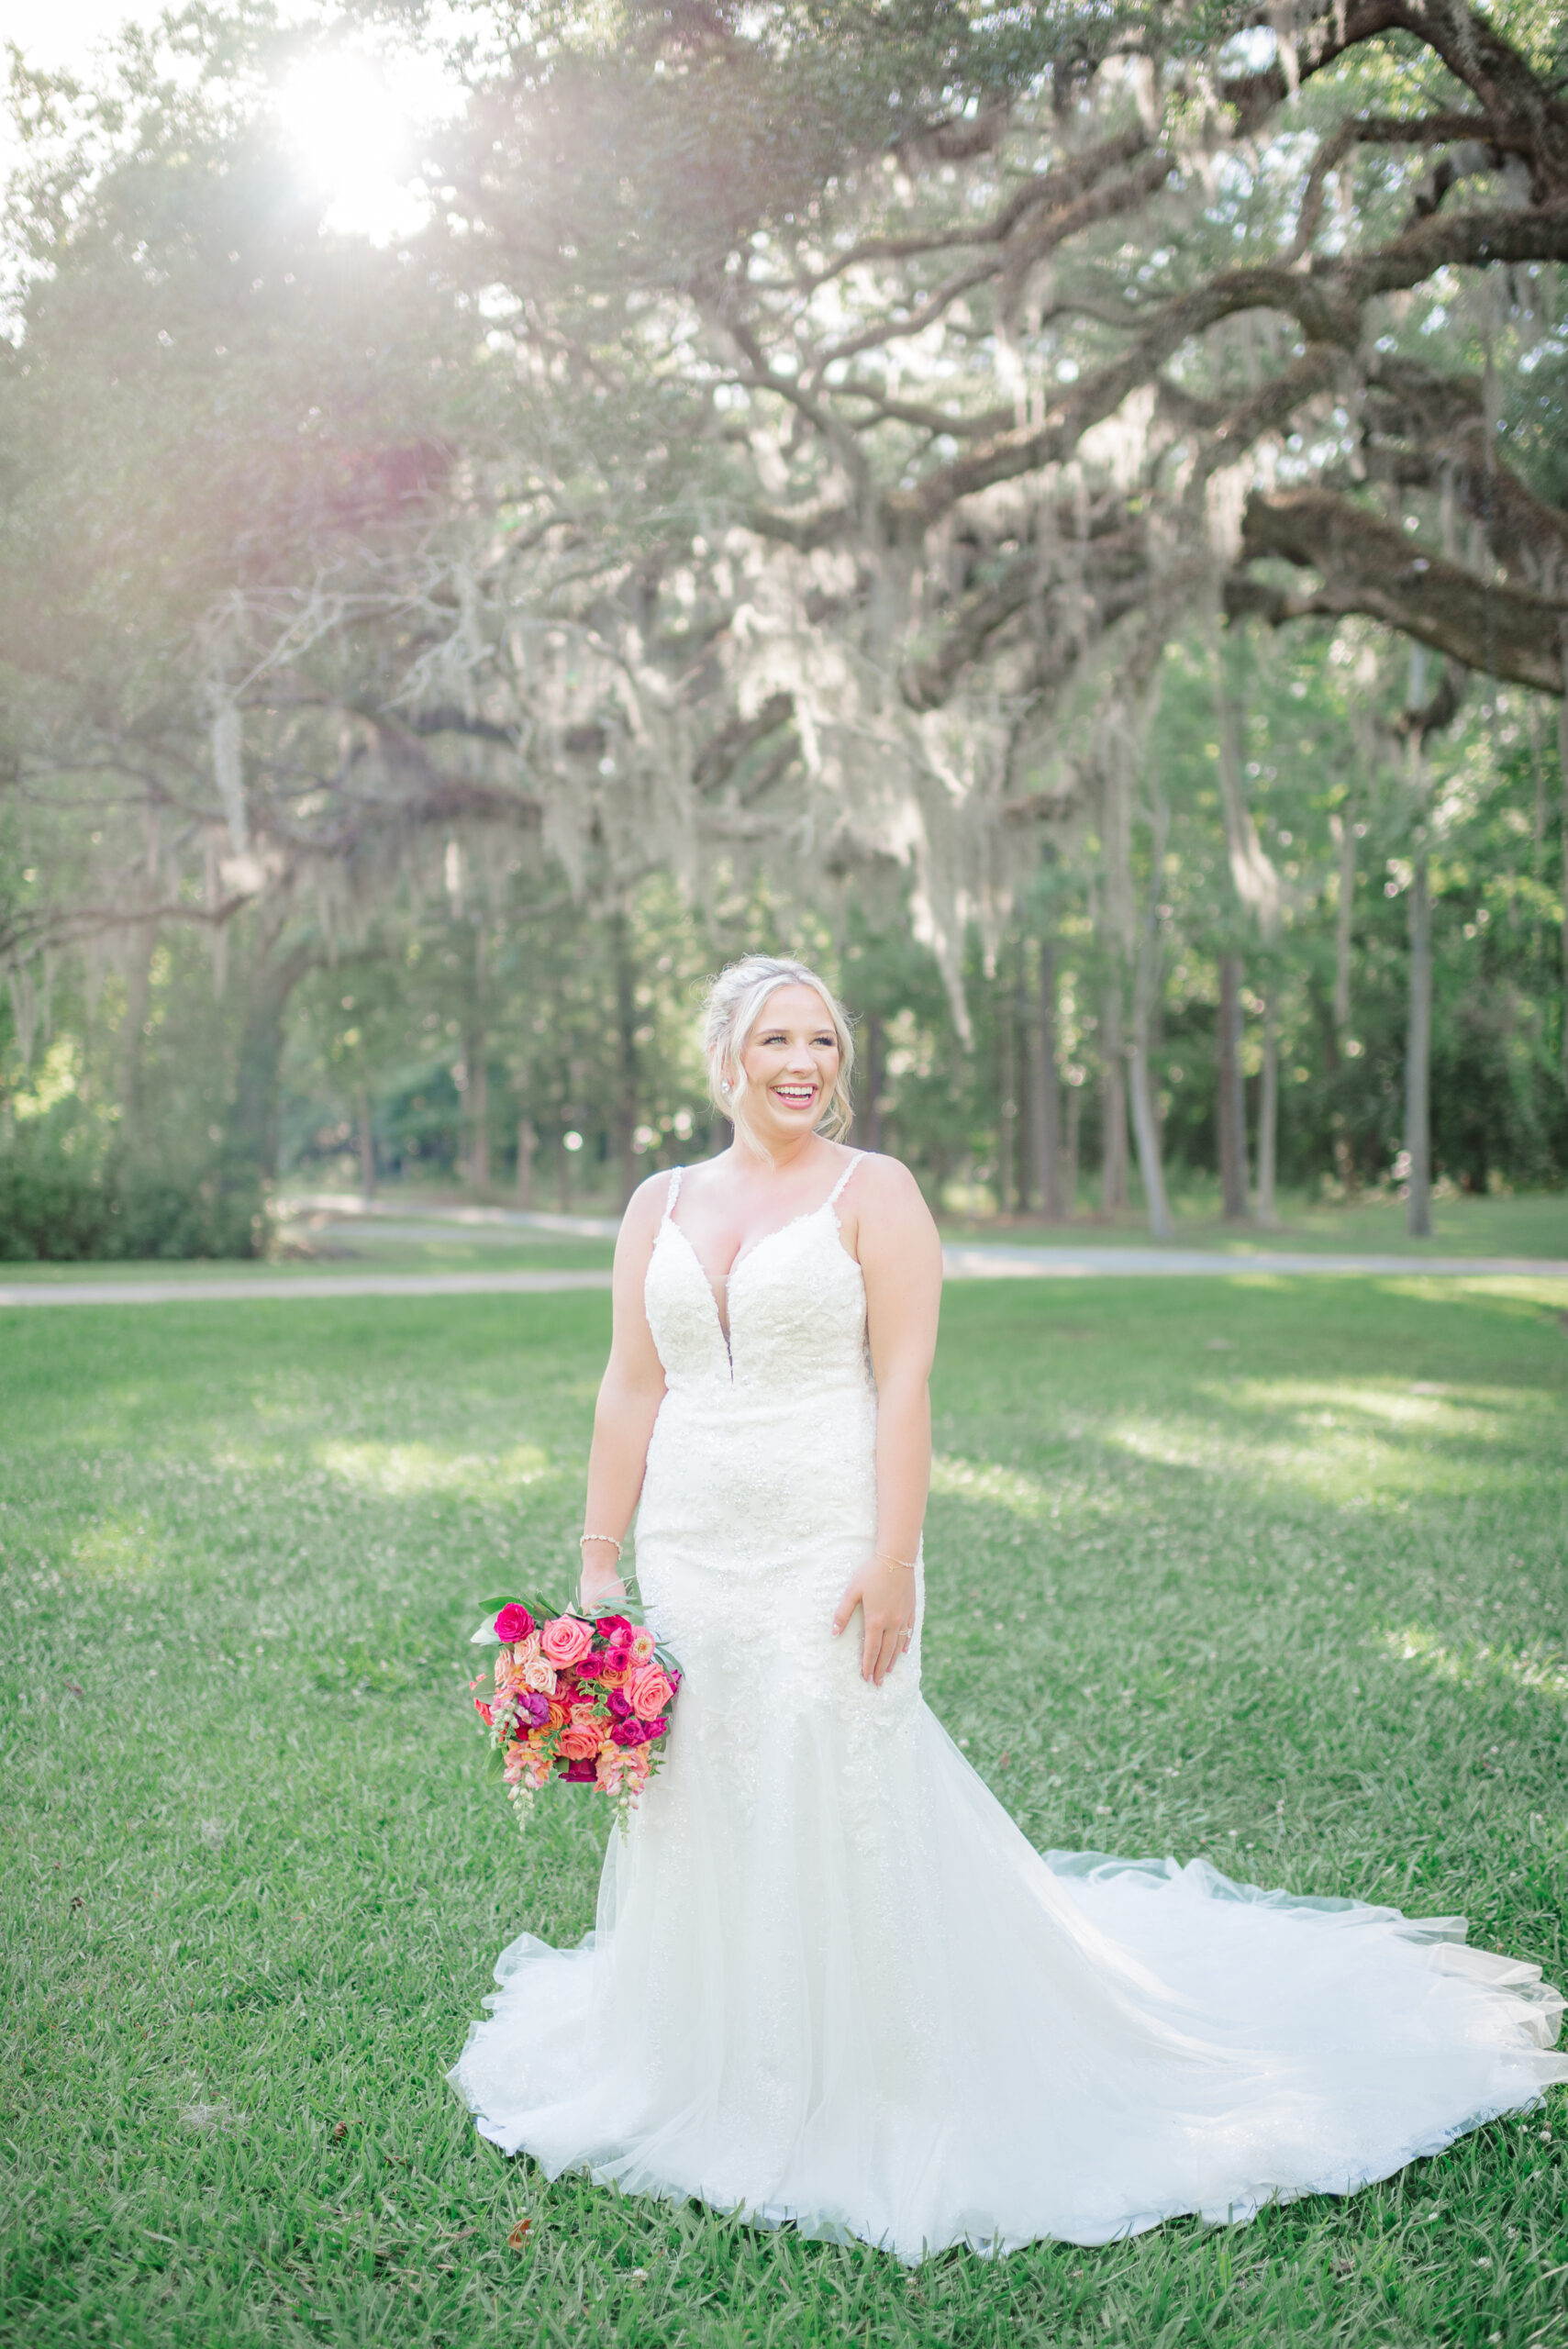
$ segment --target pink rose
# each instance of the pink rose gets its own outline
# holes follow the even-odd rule
[[[650,1720],[662,1714],[673,1697],[674,1691],[671,1681],[662,1667],[655,1663],[648,1663],[632,1674],[627,1684],[626,1693],[634,1713],[641,1720]]]
[[[540,1650],[544,1658],[558,1667],[574,1666],[592,1648],[593,1635],[591,1627],[581,1620],[569,1616],[552,1620],[542,1626],[540,1633]]]
[[[527,1609],[518,1603],[513,1602],[500,1609],[495,1620],[495,1633],[504,1644],[525,1640],[534,1628],[533,1619]]]
[[[526,1639],[513,1644],[513,1661],[520,1666],[526,1664],[539,1656],[540,1644],[538,1631],[534,1630]]]
[[[528,1688],[550,1696],[555,1693],[557,1686],[557,1675],[554,1666],[540,1656],[535,1658],[523,1667],[520,1676],[524,1685]]]

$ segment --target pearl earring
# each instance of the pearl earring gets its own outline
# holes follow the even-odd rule
[[[732,1090],[732,1085],[730,1080],[722,1080],[720,1088],[723,1093],[728,1094]]]

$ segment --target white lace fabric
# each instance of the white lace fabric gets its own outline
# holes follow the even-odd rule
[[[1234,1885],[1207,1865],[1036,1852],[958,1752],[919,1695],[919,1635],[879,1690],[861,1680],[859,1620],[833,1640],[833,1606],[874,1539],[874,1410],[861,1269],[842,1245],[835,1208],[834,1197],[743,1252],[728,1278],[728,1343],[706,1274],[668,1206],[647,1273],[646,1309],[667,1378],[638,1517],[638,1575],[653,1620],[686,1668],[666,1763],[605,1861],[595,1933],[566,1952],[523,1934],[497,1960],[498,1989],[450,2076],[488,2139],[557,2173],[577,2165],[628,2192],[689,2198],[832,2240],[862,2239],[911,2261],[956,2243],[1003,2252],[1041,2237],[1100,2243],[1188,2212],[1230,2221],[1305,2192],[1347,2193],[1568,2078],[1555,2043],[1563,2002],[1534,1966],[1467,1947],[1463,1923]]]

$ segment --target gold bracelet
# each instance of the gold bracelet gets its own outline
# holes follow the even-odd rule
[[[905,1561],[886,1553],[873,1553],[873,1558],[892,1564],[903,1570],[913,1571],[918,1561]]]

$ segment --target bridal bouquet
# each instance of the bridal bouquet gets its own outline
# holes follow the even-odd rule
[[[555,1615],[508,1598],[481,1623],[471,1643],[497,1645],[493,1694],[473,1697],[491,1744],[502,1754],[507,1791],[525,1830],[535,1795],[553,1779],[593,1787],[612,1803],[623,1830],[642,1789],[660,1764],[682,1675],[673,1656],[658,1647],[651,1631],[619,1612],[593,1617],[572,1610]]]

